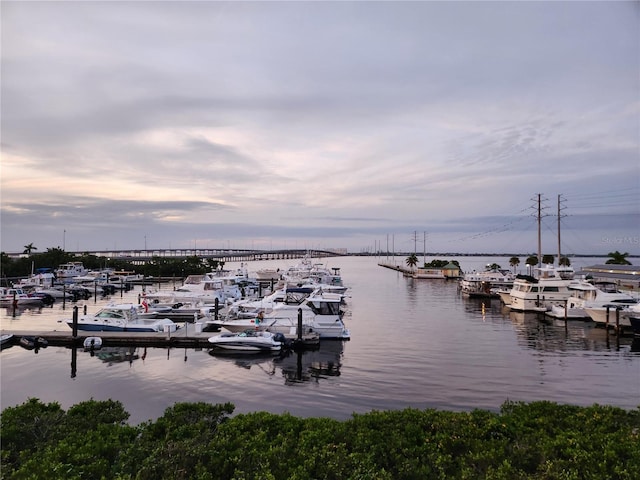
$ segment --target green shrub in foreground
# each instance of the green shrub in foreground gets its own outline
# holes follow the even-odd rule
[[[4,409],[1,416],[2,478],[11,479],[33,478],[178,479],[421,479],[635,479],[640,471],[640,411],[603,406],[580,407],[544,402],[504,404],[500,413],[477,410],[470,412],[407,409],[399,411],[374,411],[341,421],[325,418],[304,418],[260,412],[231,416],[234,408],[232,404],[179,403],[167,409],[162,417],[135,427],[125,424],[128,414],[119,402],[82,402],[64,412],[57,403],[45,404],[31,398],[21,406]]]

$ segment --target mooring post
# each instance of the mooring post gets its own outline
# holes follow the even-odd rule
[[[214,320],[218,320],[219,301],[220,300],[216,297],[214,300]]]
[[[620,335],[620,308],[622,307],[616,306],[616,335]]]
[[[86,303],[83,307],[83,314],[86,315],[87,315],[87,307]]]
[[[78,322],[78,307],[74,305],[73,309],[72,324],[72,336],[74,340],[77,338]]]
[[[605,325],[605,329],[608,333],[609,323],[610,309],[610,305],[606,305],[606,312]]]
[[[302,339],[302,318],[303,314],[301,308],[299,308],[298,311],[298,317],[297,334],[297,338],[300,342]]]
[[[63,284],[63,305],[62,307],[64,311],[66,304],[66,285],[66,284],[67,283]]]

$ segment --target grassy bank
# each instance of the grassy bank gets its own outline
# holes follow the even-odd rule
[[[64,411],[57,403],[45,404],[34,398],[19,406],[4,409],[1,416],[2,478],[79,479],[372,479],[636,479],[640,470],[640,410],[627,411],[619,408],[602,406],[580,407],[544,402],[504,404],[499,414],[486,411],[458,412],[410,409],[359,414],[346,421],[323,418],[299,418],[287,414],[277,415],[263,412],[235,415],[231,404],[182,403],[169,408],[159,419],[136,426],[127,425],[128,414],[118,401],[84,401]]]

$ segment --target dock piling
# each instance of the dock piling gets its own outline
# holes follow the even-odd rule
[[[78,327],[78,307],[74,305],[73,309],[72,324],[72,335],[74,339],[74,341],[77,337]]]

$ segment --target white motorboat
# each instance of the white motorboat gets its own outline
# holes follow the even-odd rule
[[[43,303],[42,298],[37,296],[32,296],[28,294],[21,288],[10,288],[2,287],[0,290],[0,304],[7,306],[11,306],[42,305]]]
[[[618,290],[616,284],[612,282],[599,282],[593,283],[586,281],[582,281],[567,286],[572,293],[564,305],[552,305],[547,315],[557,318],[578,319],[587,319],[589,316],[584,308],[604,307],[607,305],[617,306],[632,305],[638,303],[638,298],[628,293],[624,292]]]
[[[460,281],[460,290],[462,294],[471,297],[498,297],[500,291],[510,290],[513,286],[515,279],[515,275],[508,270],[494,269],[489,269],[481,272],[472,272],[466,273]]]
[[[298,305],[304,298],[313,293],[314,289],[309,287],[287,287],[275,290],[274,292],[258,300],[240,300],[233,303],[227,308],[227,320],[244,319],[254,319],[259,312],[267,313],[271,313],[276,305],[289,302]]]
[[[532,311],[545,312],[550,309],[552,305],[563,305],[572,293],[568,286],[579,282],[573,279],[573,269],[570,267],[555,267],[552,265],[545,265],[535,269],[536,277],[525,275],[518,275],[514,281],[513,287],[510,292],[510,309],[516,311]]]
[[[0,348],[4,349],[9,347],[13,345],[14,335],[12,334],[4,334],[0,335]]]
[[[255,272],[256,279],[260,281],[267,281],[278,280],[280,275],[279,270],[268,268],[263,268]]]
[[[218,335],[210,337],[208,341],[214,349],[235,352],[260,353],[261,352],[279,352],[282,348],[285,342],[285,336],[276,332],[276,334],[266,331],[261,331],[253,329],[248,329],[244,331],[233,333],[222,333]]]
[[[140,307],[139,305],[129,303],[127,304],[112,304],[106,306],[93,315],[85,315],[78,318],[77,323],[78,330],[87,331],[111,331],[134,332],[175,332],[177,328],[176,323],[167,318],[146,318],[139,315]],[[73,319],[65,321],[73,329]]]
[[[211,272],[205,274],[191,275],[187,276],[182,286],[179,287],[173,291],[165,291],[147,292],[146,296],[149,302],[158,303],[168,303],[172,304],[181,303],[190,303],[213,304],[217,301],[222,306],[228,298],[230,300],[240,298],[240,289],[236,287],[238,291],[225,290],[225,284]]]
[[[607,306],[595,307],[586,307],[585,311],[591,320],[598,324],[603,325],[608,324],[611,326],[615,326],[617,322],[622,327],[631,328],[630,316],[634,316],[635,317],[640,316],[640,302],[632,305],[618,305],[612,304]]]
[[[342,296],[334,294],[325,294],[319,289],[310,292],[309,289],[294,288],[274,293],[273,298],[268,299],[259,306],[261,302],[248,302],[249,310],[243,310],[242,305],[235,305],[236,316],[217,321],[211,320],[206,323],[216,328],[224,328],[229,331],[237,333],[252,328],[278,333],[289,334],[296,333],[300,314],[302,322],[303,334],[314,333],[319,334],[321,339],[350,339],[350,333],[343,321],[340,309]],[[257,313],[263,313],[263,318],[256,322]]]
[[[54,286],[56,278],[54,274],[48,269],[39,269],[37,273],[32,273],[29,277],[21,279],[17,284],[13,283],[15,287],[25,289],[46,288],[50,288]]]
[[[55,272],[56,277],[59,281],[67,283],[73,281],[74,277],[82,276],[86,275],[89,270],[85,268],[82,262],[70,262],[59,265]]]
[[[91,351],[98,350],[102,348],[102,338],[97,336],[89,336],[91,337],[86,337],[83,342],[83,346],[85,351]]]

